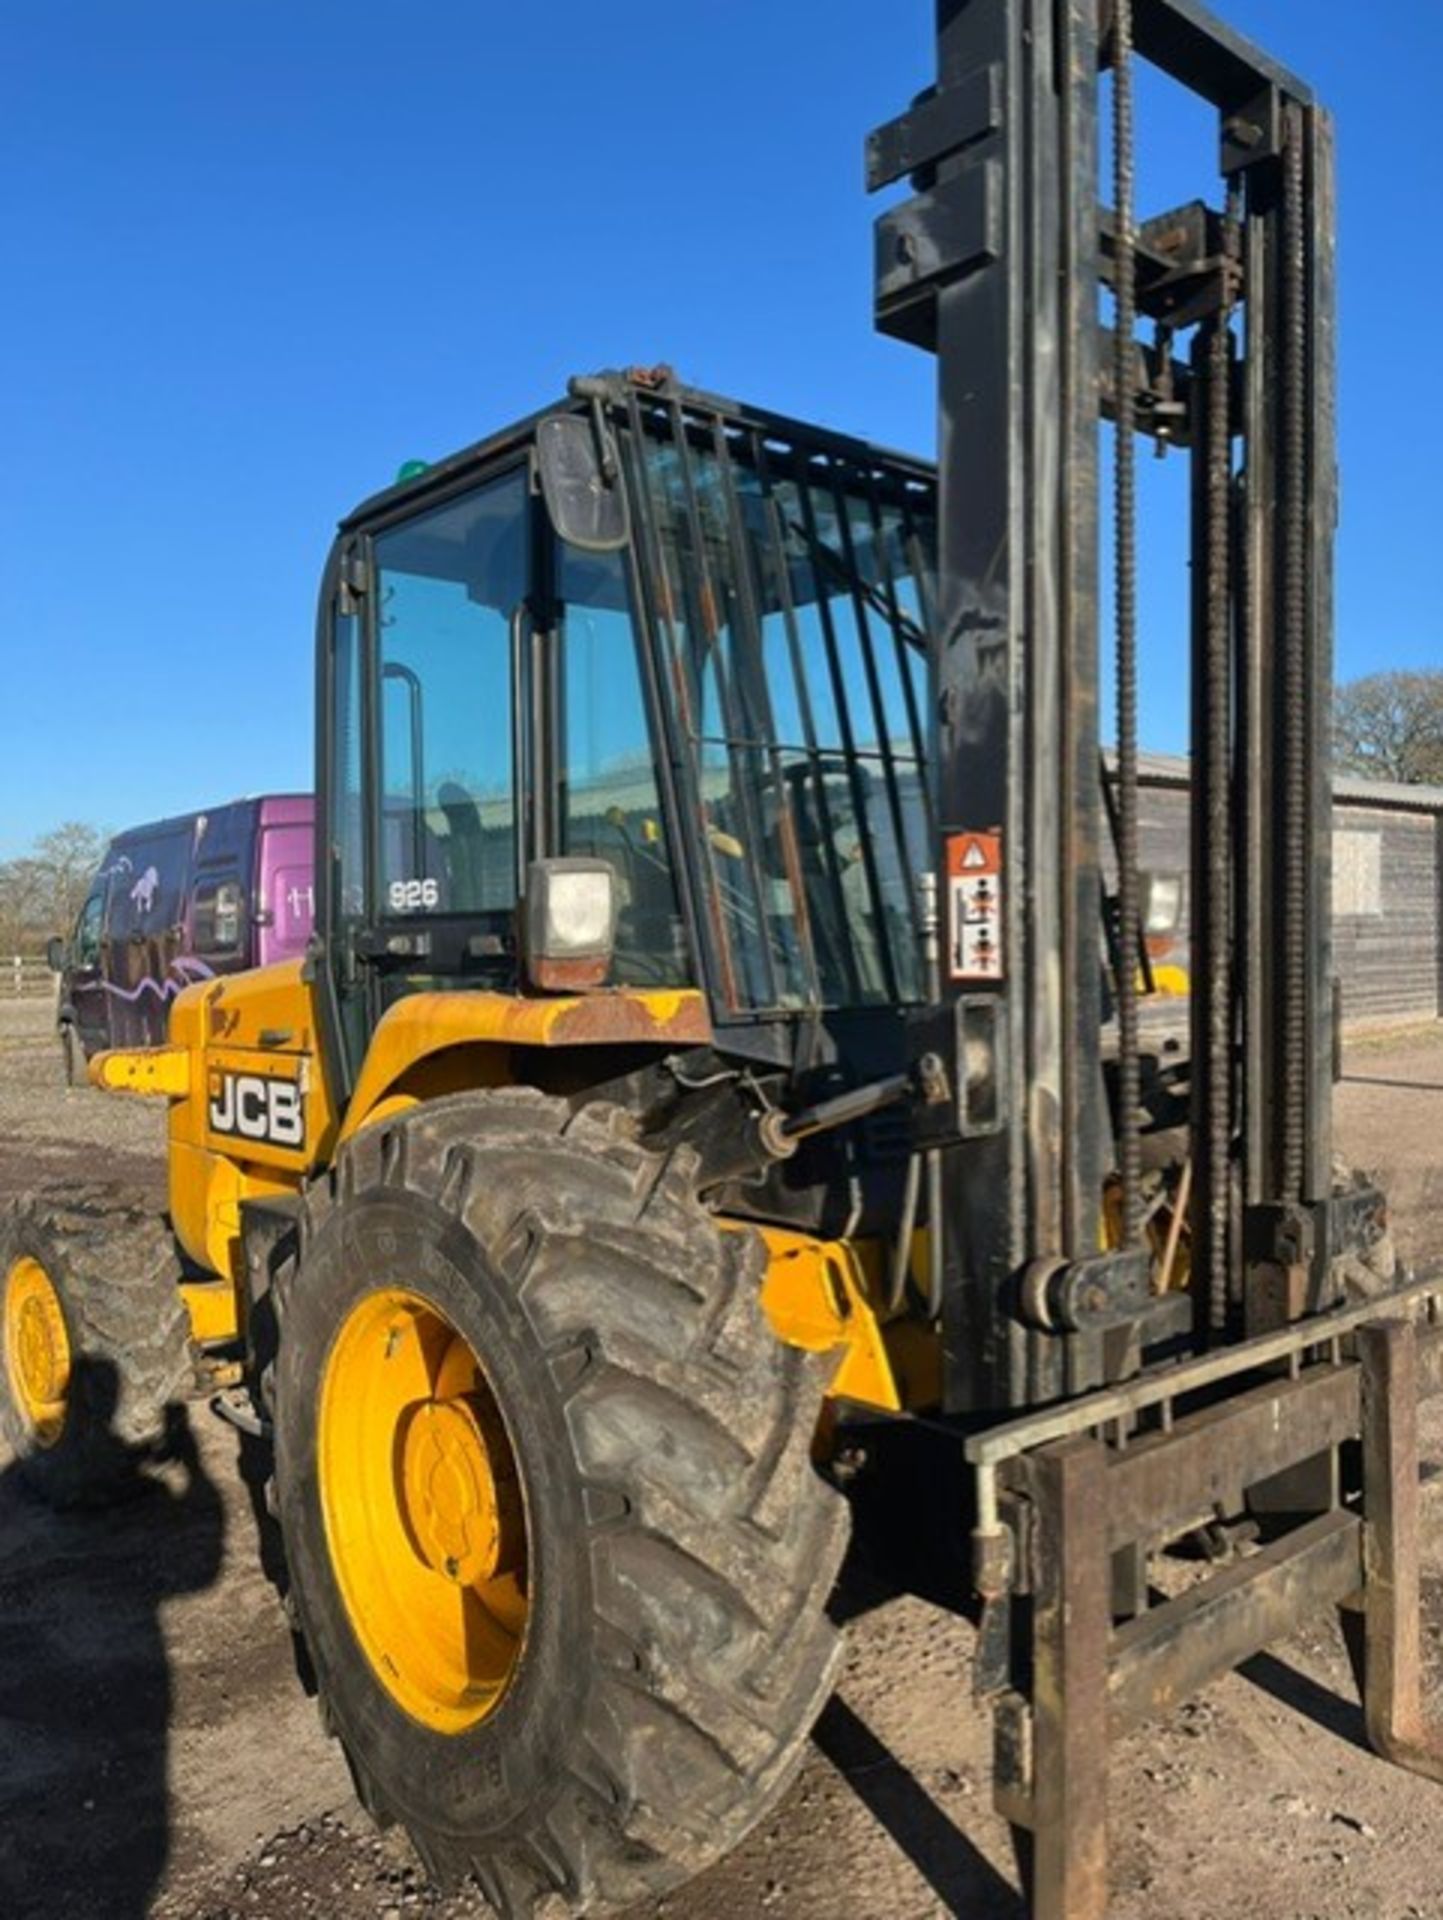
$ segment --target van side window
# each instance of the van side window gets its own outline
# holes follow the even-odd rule
[[[238,953],[242,943],[245,904],[244,891],[238,875],[231,873],[207,877],[197,884],[193,898],[193,940],[196,953],[221,956]]]
[[[92,892],[82,908],[75,931],[73,952],[74,964],[78,966],[91,967],[99,964],[101,953],[102,925],[105,901],[104,888]]]

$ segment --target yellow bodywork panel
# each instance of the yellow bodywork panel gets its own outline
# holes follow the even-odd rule
[[[880,1242],[829,1241],[789,1229],[735,1220],[721,1223],[736,1229],[755,1224],[770,1257],[760,1300],[772,1330],[782,1342],[816,1353],[837,1353],[838,1363],[827,1390],[829,1399],[857,1402],[891,1412],[934,1404],[940,1396],[940,1346],[935,1330],[903,1318],[888,1322],[880,1305],[884,1250]]]
[[[296,1192],[309,1173],[331,1162],[339,1144],[367,1123],[439,1094],[509,1081],[511,1047],[616,1044],[691,1045],[711,1037],[704,1001],[696,990],[611,992],[532,998],[487,991],[417,992],[398,1001],[379,1022],[344,1117],[337,1110],[323,1070],[318,1041],[319,1011],[301,959],[195,984],[176,997],[166,1047],[104,1053],[92,1063],[91,1078],[106,1089],[159,1094],[169,1099],[169,1180],[171,1213],[178,1239],[192,1260],[238,1288],[241,1204]]]
[[[184,1286],[194,1336],[205,1344],[234,1338],[241,1329],[240,1223],[243,1202],[293,1193],[359,1129],[432,1097],[511,1081],[514,1049],[614,1045],[694,1046],[712,1038],[705,1005],[697,991],[624,990],[540,998],[483,991],[414,992],[396,1001],[377,1025],[345,1114],[337,1112],[322,1066],[314,990],[297,960],[193,985],[174,1001],[166,1047],[103,1054],[92,1064],[91,1078],[107,1089],[162,1094],[169,1099],[169,1192],[174,1231],[188,1256],[219,1279]],[[770,1258],[761,1301],[777,1338],[808,1351],[838,1355],[828,1395],[894,1412],[936,1402],[939,1345],[934,1329],[887,1317],[881,1305],[886,1250],[880,1243],[835,1241],[765,1224],[759,1228]]]
[[[184,1097],[190,1093],[192,1058],[186,1048],[171,1045],[156,1048],[102,1051],[91,1060],[87,1075],[94,1085],[105,1090],[171,1098]]]
[[[419,1065],[455,1049],[527,1047],[561,1048],[603,1044],[699,1045],[711,1040],[711,1029],[701,994],[693,989],[665,991],[624,990],[535,998],[485,991],[421,992],[407,995],[388,1010],[376,1027],[340,1133],[343,1140],[378,1116],[380,1102],[403,1091],[419,1096],[421,1089],[400,1087]],[[476,1074],[479,1063],[456,1062],[457,1086],[503,1084],[511,1075],[500,1057]],[[428,1083],[423,1090],[427,1096],[457,1088]]]
[[[338,1123],[319,1057],[317,1011],[311,985],[303,977],[303,961],[294,960],[194,985],[179,994],[171,1012],[168,1052],[182,1051],[192,1065],[183,1094],[171,1096],[169,1123],[169,1194],[175,1231],[188,1256],[224,1280],[231,1304],[226,1315],[219,1294],[190,1301],[193,1323],[200,1317],[214,1332],[195,1331],[198,1339],[233,1337],[238,1314],[240,1208],[243,1201],[295,1193],[308,1172],[333,1154]]]
[[[179,1289],[188,1314],[191,1339],[201,1345],[228,1343],[238,1338],[242,1330],[242,1318],[237,1288],[231,1280],[217,1279],[209,1281],[185,1281]]]

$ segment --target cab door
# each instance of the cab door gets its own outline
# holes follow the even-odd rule
[[[329,959],[331,1051],[345,1088],[352,1084],[376,1020],[395,998],[428,985],[515,984],[515,915],[520,864],[533,850],[527,807],[529,739],[526,663],[533,644],[534,523],[527,461],[513,458],[506,466],[438,500],[409,500],[350,537],[333,559],[322,640],[324,676],[319,692],[324,719],[317,893]]]

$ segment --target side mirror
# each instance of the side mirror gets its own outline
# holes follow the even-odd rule
[[[586,552],[603,553],[624,549],[630,538],[629,515],[616,442],[598,405],[591,414],[559,413],[542,418],[536,430],[536,447],[542,494],[552,525],[561,540]]]
[[[45,954],[47,964],[52,972],[59,974],[65,972],[68,962],[67,942],[61,936],[51,936],[47,942]]]
[[[617,915],[616,875],[608,862],[594,858],[572,857],[537,861],[529,865],[523,909],[524,952],[527,976],[533,987],[546,992],[587,990],[604,984],[612,963]]]

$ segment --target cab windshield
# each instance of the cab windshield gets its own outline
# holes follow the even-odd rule
[[[815,441],[670,401],[633,408],[632,478],[673,725],[687,743],[691,790],[724,1001],[739,1012],[918,1001],[925,996],[917,881],[931,865],[932,827],[924,722],[935,547],[934,494],[927,471],[889,461],[849,442]]]

